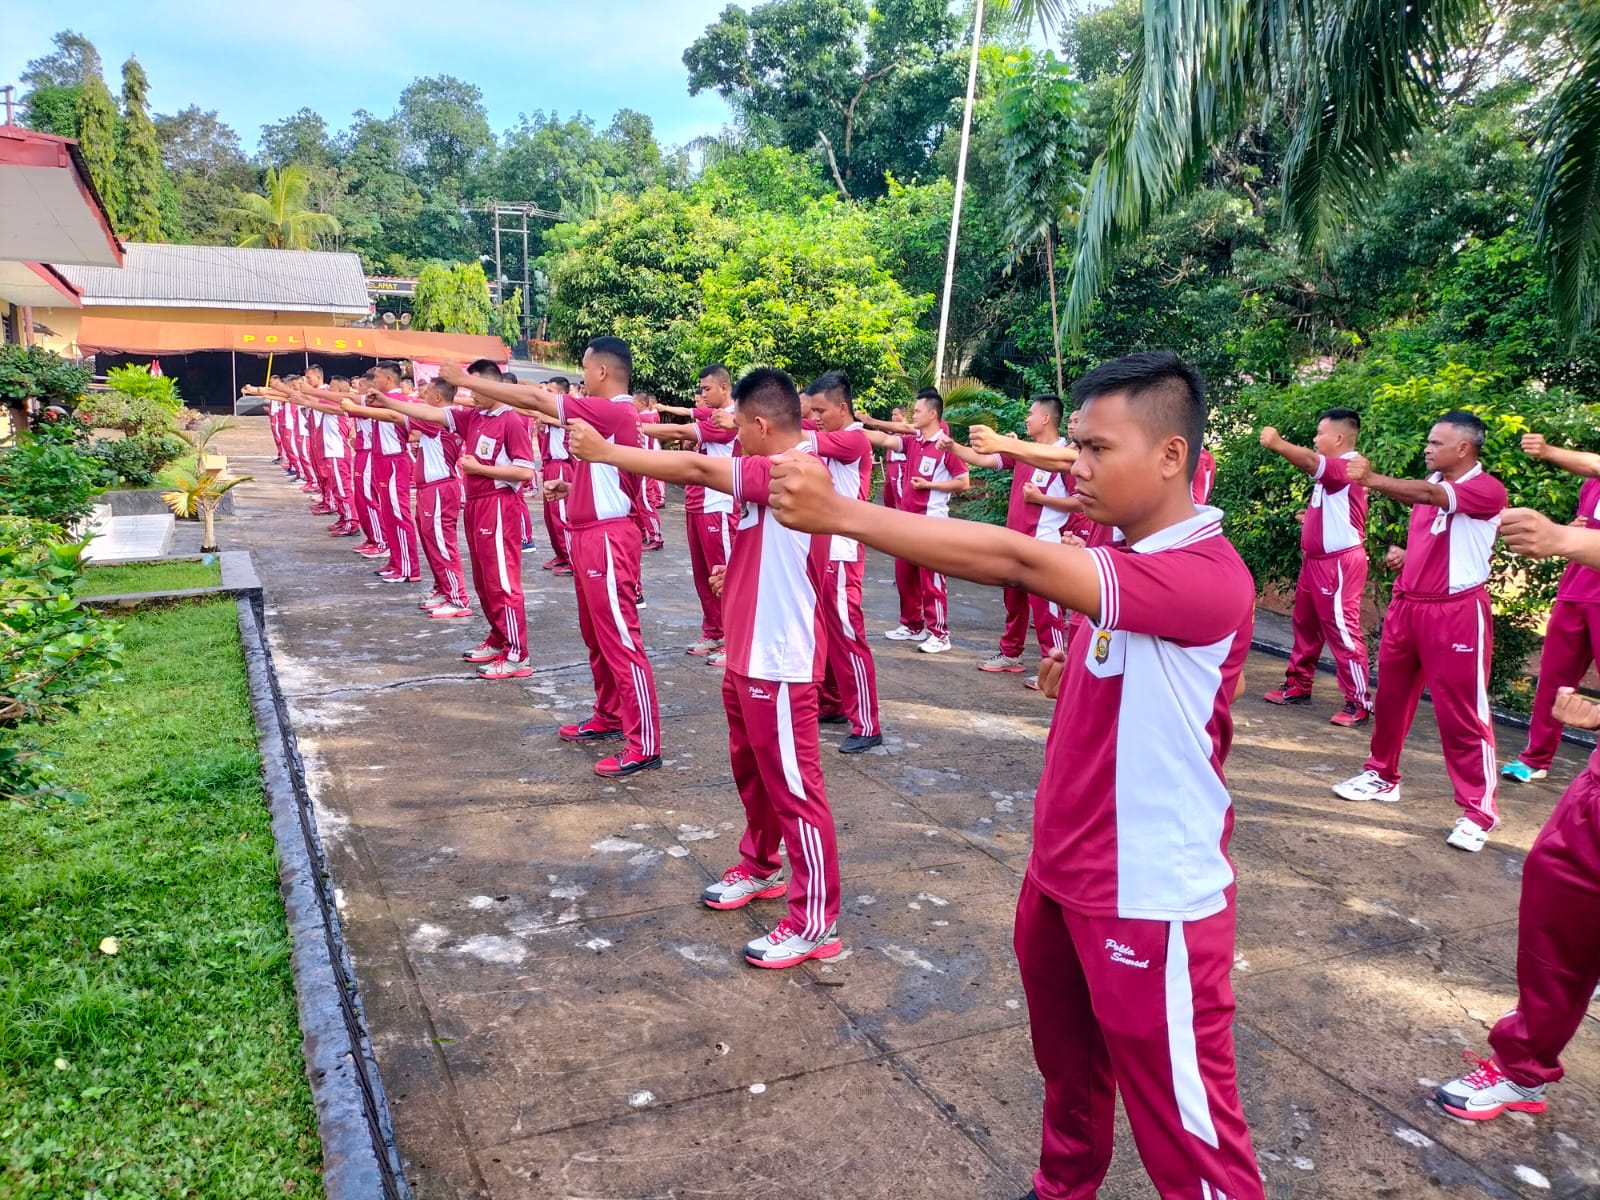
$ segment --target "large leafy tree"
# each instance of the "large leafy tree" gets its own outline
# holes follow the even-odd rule
[[[128,239],[138,242],[161,241],[161,205],[163,170],[159,140],[148,110],[148,79],[137,59],[129,58],[123,66],[123,125],[115,156],[115,166],[122,190],[119,231]]]
[[[241,191],[236,193],[236,203],[229,214],[237,223],[240,231],[239,246],[302,250],[315,248],[318,236],[338,234],[340,228],[336,217],[305,207],[310,185],[306,171],[297,164],[288,164],[280,168],[268,168],[264,179],[265,195]]]
[[[1458,89],[1472,86],[1482,68],[1482,49],[1510,27],[1564,40],[1567,66],[1550,95],[1542,135],[1543,173],[1530,216],[1550,271],[1552,308],[1570,336],[1591,323],[1600,307],[1600,6],[1578,0],[1553,5],[1521,0],[1493,8],[1484,0],[1203,0],[1199,9],[1147,3],[1126,72],[1126,84],[1088,187],[1065,321],[1080,330],[1114,262],[1116,250],[1200,176],[1212,147],[1227,140],[1269,105],[1289,131],[1281,182],[1282,219],[1307,251],[1327,241],[1347,217],[1373,198],[1417,137]],[[1059,17],[1064,7],[1058,0],[1013,0],[1023,16]]]
[[[963,84],[956,56],[960,27],[944,0],[769,0],[748,10],[733,4],[684,53],[692,94],[714,90],[731,102],[742,119],[758,134],[798,152],[820,154],[842,196],[882,195],[889,173],[907,181],[927,174]]]
[[[417,79],[401,93],[396,120],[401,137],[403,161],[412,169],[431,177],[437,184],[450,179],[458,188],[489,158],[495,147],[495,138],[487,119],[480,88],[449,75],[443,75]]]
[[[1040,56],[1026,50],[1005,60],[995,110],[1007,168],[1001,207],[1008,235],[1021,254],[1042,247],[1051,305],[1057,394],[1065,394],[1056,282],[1056,250],[1062,226],[1074,223],[1081,184],[1076,156],[1084,137],[1076,117],[1080,107],[1080,88],[1070,75],[1070,69],[1047,52]]]
[[[122,191],[116,165],[118,133],[118,115],[115,102],[100,75],[95,73],[84,80],[79,90],[75,113],[81,151],[89,171],[90,177],[116,227],[121,228],[120,218]]]
[[[436,262],[425,265],[419,274],[413,306],[413,326],[420,330],[475,334],[489,334],[495,317],[487,282],[481,263],[476,262],[449,265]]]
[[[29,61],[20,77],[21,82],[30,88],[52,87],[77,87],[90,77],[102,75],[102,63],[98,51],[87,37],[69,29],[56,33],[51,40],[56,49],[51,53]]]
[[[175,192],[175,222],[183,240],[209,244],[231,244],[235,235],[227,212],[234,204],[234,189],[248,189],[256,179],[244,156],[236,132],[220,120],[217,113],[190,106],[172,115],[156,115],[154,123],[162,159]]]

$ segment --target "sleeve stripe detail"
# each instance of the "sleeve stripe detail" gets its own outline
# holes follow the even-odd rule
[[[1448,514],[1454,514],[1457,510],[1458,501],[1454,485],[1448,482],[1441,480],[1439,486],[1444,489],[1448,497],[1448,503],[1443,511]]]
[[[1100,615],[1097,624],[1100,629],[1115,629],[1118,615],[1119,590],[1113,556],[1106,547],[1094,547],[1089,551],[1095,564],[1100,584]]]
[[[536,464],[532,460],[519,458],[510,460],[510,465],[525,468],[535,468]]]
[[[1325,456],[1318,455],[1316,468],[1311,475],[1312,480],[1320,483],[1327,469],[1327,460]]]
[[[744,498],[742,494],[742,461],[735,457],[731,463],[732,469],[732,489],[731,494],[734,500],[742,502]]]

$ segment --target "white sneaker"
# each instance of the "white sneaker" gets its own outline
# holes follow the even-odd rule
[[[941,653],[951,650],[951,645],[948,636],[942,637],[928,636],[920,645],[919,650],[924,653],[935,654]]]
[[[1376,771],[1368,769],[1353,777],[1333,786],[1332,791],[1340,798],[1351,801],[1361,801],[1372,800],[1386,802],[1397,802],[1400,798],[1400,783],[1385,781]]]
[[[725,648],[719,648],[707,656],[706,661],[708,665],[715,667],[726,667],[727,661],[727,652]]]
[[[744,951],[745,960],[753,966],[771,969],[780,969],[795,966],[809,959],[833,958],[843,949],[835,925],[831,925],[817,940],[806,939],[786,917],[769,934],[756,938],[747,944]]]
[[[884,636],[889,640],[902,641],[922,641],[928,637],[926,630],[914,631],[903,623],[885,632]]]
[[[446,601],[445,603],[433,606],[427,611],[431,619],[457,619],[472,616],[470,608],[463,606],[458,606]]]
[[[427,611],[448,604],[449,602],[448,598],[436,592],[419,602],[418,606],[420,610]]]
[[[526,658],[516,659],[506,657],[481,665],[478,669],[478,675],[482,678],[492,680],[527,678],[533,674],[531,665]]]
[[[684,651],[687,655],[704,657],[709,655],[724,645],[723,639],[703,636]]]
[[[788,888],[779,873],[767,878],[759,878],[752,875],[739,864],[726,871],[719,881],[703,889],[701,899],[706,906],[718,910],[728,910],[742,907],[756,899],[768,899],[783,896]]]
[[[1486,843],[1489,832],[1469,818],[1464,816],[1457,819],[1453,829],[1447,838],[1447,844],[1455,848],[1471,853],[1481,852]]]
[[[1505,1076],[1493,1059],[1481,1059],[1466,1050],[1462,1057],[1478,1064],[1478,1068],[1465,1076],[1436,1088],[1435,1098],[1446,1112],[1461,1119],[1480,1121],[1491,1119],[1508,1110],[1540,1114],[1546,1110],[1545,1085],[1526,1087],[1515,1083]]]

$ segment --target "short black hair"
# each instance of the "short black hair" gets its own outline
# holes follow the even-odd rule
[[[340,382],[347,383],[351,382],[348,376],[336,375],[330,378],[328,382],[333,383]]]
[[[1462,409],[1453,409],[1438,418],[1435,424],[1448,424],[1467,434],[1477,450],[1481,450],[1487,438],[1487,426],[1483,420],[1475,414]]]
[[[472,362],[466,369],[469,374],[493,381],[502,380],[502,373],[498,364],[492,360],[481,358]]]
[[[1347,407],[1332,407],[1320,413],[1318,419],[1319,425],[1322,420],[1326,420],[1350,425],[1357,433],[1361,427],[1361,417],[1358,411]]]
[[[791,377],[780,369],[768,367],[755,367],[744,373],[732,389],[733,399],[740,410],[748,415],[765,417],[777,427],[787,430],[799,431],[802,419],[799,394]]]
[[[841,370],[832,370],[818,376],[805,388],[806,394],[823,396],[842,404],[853,411],[853,396],[850,379],[847,373]]]
[[[447,405],[455,403],[457,391],[456,385],[447,383],[441,379],[436,378],[426,383],[425,388],[432,390],[442,398]]]
[[[516,383],[520,382],[514,372],[506,371],[502,373],[502,381],[509,383]]]
[[[611,336],[602,336],[591,339],[586,348],[586,353],[591,352],[598,356],[609,359],[620,371],[624,378],[624,383],[630,387],[633,364],[631,349],[628,342],[622,338]]]
[[[936,388],[925,388],[917,394],[916,400],[924,403],[930,406],[938,417],[942,420],[944,409],[944,402],[942,396]]]
[[[375,376],[375,369],[371,368],[367,368],[362,374],[360,378],[364,380],[372,380]]]
[[[698,379],[703,380],[710,378],[726,383],[731,383],[731,376],[726,366],[719,362],[708,365],[699,372]]]
[[[1033,396],[1030,402],[1030,406],[1043,406],[1050,415],[1051,421],[1059,428],[1063,417],[1064,407],[1062,401],[1058,395],[1047,393],[1043,393]]]
[[[324,368],[317,364],[313,363],[305,367],[305,375],[314,372],[321,376],[325,375]]]
[[[1187,442],[1187,477],[1192,481],[1199,464],[1207,417],[1204,380],[1199,373],[1177,354],[1169,351],[1141,351],[1102,364],[1076,380],[1071,391],[1077,407],[1101,397],[1120,393],[1136,404],[1136,414],[1154,438],[1177,434]]]
[[[571,388],[570,380],[566,377],[562,376],[555,376],[546,381],[547,385],[560,391],[564,392]]]

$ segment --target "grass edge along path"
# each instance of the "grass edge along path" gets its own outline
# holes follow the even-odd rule
[[[119,564],[103,566],[88,565],[77,593],[86,596],[120,595],[183,590],[221,586],[221,565],[214,554],[210,562],[185,560]]]
[[[234,602],[227,598],[137,612],[122,621],[126,651],[121,681],[103,687],[78,712],[38,732],[39,742],[57,754],[58,780],[86,794],[85,802],[12,809],[0,816],[0,1196],[62,1200],[93,1193],[119,1197],[320,1197],[321,1148],[301,1052],[287,934]]]

